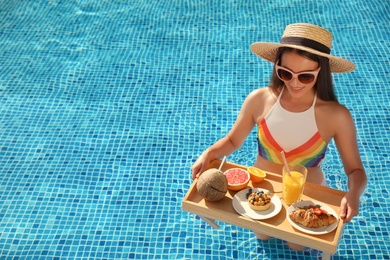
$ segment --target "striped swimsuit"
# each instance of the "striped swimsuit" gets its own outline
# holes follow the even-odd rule
[[[303,112],[292,112],[285,110],[280,103],[281,92],[274,105],[258,125],[258,151],[259,155],[269,161],[279,164],[283,164],[283,160],[281,156],[281,151],[284,151],[288,163],[293,164],[300,164],[306,166],[307,168],[319,166],[325,156],[327,148],[327,144],[320,135],[316,124],[314,106],[315,108],[316,94],[312,105],[309,109]]]

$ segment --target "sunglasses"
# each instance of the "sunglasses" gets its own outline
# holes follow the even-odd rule
[[[309,84],[315,81],[316,78],[320,70],[320,67],[315,70],[311,71],[306,71],[298,73],[295,73],[291,71],[284,67],[278,65],[278,61],[275,65],[275,68],[276,74],[280,80],[287,82],[291,81],[293,78],[297,78],[302,84]]]

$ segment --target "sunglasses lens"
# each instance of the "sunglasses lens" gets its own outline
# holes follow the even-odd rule
[[[278,69],[277,72],[280,79],[284,81],[290,81],[292,79],[292,75],[291,73],[287,71],[282,69]]]
[[[315,75],[311,74],[300,74],[298,77],[298,79],[301,83],[306,84],[312,83],[314,81],[315,77]]]
[[[296,74],[293,73],[288,70],[276,65],[275,64],[276,68],[277,76],[283,81],[289,82],[290,81],[294,78],[292,77],[297,77],[300,83],[301,82],[303,84],[308,84],[313,83],[316,77],[316,73],[312,73],[304,72]]]

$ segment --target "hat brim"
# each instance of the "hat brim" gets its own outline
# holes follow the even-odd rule
[[[264,42],[255,42],[250,47],[252,52],[258,56],[266,60],[271,62],[275,62],[276,55],[280,47],[288,47],[305,51],[321,56],[325,57],[329,59],[330,68],[331,72],[336,73],[344,73],[354,71],[355,67],[354,63],[345,59],[335,56],[317,51],[313,49],[307,47],[294,45],[274,43]]]

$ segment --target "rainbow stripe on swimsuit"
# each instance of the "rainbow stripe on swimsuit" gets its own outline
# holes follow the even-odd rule
[[[290,151],[284,152],[288,163],[295,164],[299,164],[303,165],[308,168],[313,167],[319,166],[324,158],[327,148],[327,144],[322,138],[318,132],[306,142],[300,146]],[[281,156],[282,149],[272,136],[267,126],[265,119],[260,122],[258,129],[258,151],[259,155],[269,161],[280,164],[283,164],[283,160]]]

